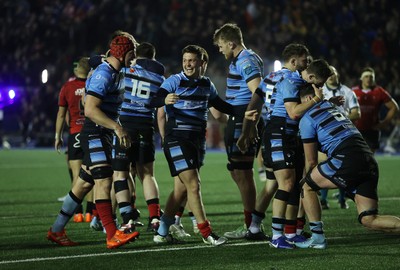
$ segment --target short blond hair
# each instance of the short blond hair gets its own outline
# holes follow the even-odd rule
[[[214,44],[217,44],[219,40],[227,41],[231,41],[232,42],[240,45],[243,44],[243,37],[241,29],[234,23],[227,23],[225,24],[215,31],[213,38]]]

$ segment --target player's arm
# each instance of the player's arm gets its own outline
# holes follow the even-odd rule
[[[81,97],[81,98],[80,102],[82,107],[83,109],[85,105],[85,92]]]
[[[55,150],[60,153],[60,148],[61,148],[63,143],[62,139],[62,135],[64,126],[66,120],[67,108],[62,106],[59,106],[59,109],[57,115],[55,129]]]
[[[146,107],[154,108],[158,108],[163,106],[166,105],[170,105],[174,104],[179,101],[179,97],[177,94],[168,92],[166,89],[162,88],[160,88],[156,95],[152,98],[150,102]]]
[[[252,127],[256,126],[257,123],[261,114],[262,107],[264,104],[264,98],[265,94],[264,93],[260,88],[256,88],[252,97],[247,107],[245,116],[243,122],[242,133],[246,134]]]
[[[254,141],[258,139],[257,137],[258,133],[256,127],[260,117],[263,104],[264,104],[264,95],[263,91],[259,88],[257,88],[251,99],[244,116],[243,121],[242,131],[237,143],[238,148],[243,152],[247,151],[248,146]]]
[[[317,142],[306,142],[308,143],[303,143],[305,159],[305,171],[308,172],[312,169],[318,165],[318,146]]]
[[[361,112],[360,105],[359,105],[357,97],[355,93],[349,89],[348,90],[346,96],[346,98],[345,109],[347,105],[347,117],[353,122],[361,118]]]
[[[262,88],[257,87],[255,90],[253,95],[247,107],[246,111],[251,111],[256,110],[258,113],[258,117],[262,114],[261,113],[262,107],[265,101],[265,99],[264,101],[265,93],[260,89]],[[251,120],[250,117],[249,120]],[[258,118],[256,119],[258,120]]]
[[[70,114],[68,113],[68,109],[65,116],[65,121],[64,122],[67,127],[71,126],[70,125]]]
[[[159,131],[159,132],[163,143],[165,136],[165,132],[166,118],[166,114],[164,108],[165,107],[161,107],[157,109],[157,123]]]
[[[92,95],[86,95],[85,106],[85,117],[87,117],[96,124],[112,130],[117,129],[119,125],[118,123],[108,117],[100,108],[102,101],[101,99]]]
[[[301,138],[303,145],[305,161],[305,173],[307,173],[315,167],[318,163],[318,139],[317,128],[311,118],[306,115],[300,120],[299,125],[299,129]],[[302,99],[302,103],[307,102],[306,99]]]
[[[220,123],[224,124],[227,123],[228,119],[228,116],[224,113],[222,113],[222,112],[218,110],[213,107],[209,108],[210,112],[215,119]]]
[[[98,125],[102,126],[106,128],[114,130],[115,134],[119,137],[120,143],[122,147],[129,148],[131,143],[128,135],[121,125],[107,116],[100,108],[102,101],[101,99],[96,97],[92,95],[86,95],[85,106],[85,116]]]
[[[260,83],[262,79],[261,77],[258,77],[254,78],[248,82],[247,81],[247,85],[250,91],[254,94],[256,90],[260,84]]]
[[[228,103],[223,100],[218,96],[214,96],[216,97],[209,100],[209,106],[214,108],[223,113],[225,113],[234,116],[234,106],[233,106],[229,103]]]
[[[382,129],[384,128],[391,123],[392,120],[396,115],[399,111],[399,107],[396,101],[392,98],[390,100],[384,104],[385,106],[388,110],[386,115],[384,119],[379,123],[377,127],[378,129]]]
[[[361,111],[359,107],[357,107],[350,109],[350,110],[347,116],[351,121],[355,121],[361,118]]]
[[[313,83],[312,88],[313,86],[315,93],[315,97],[311,98],[306,102],[299,103],[294,101],[290,101],[290,100],[284,103],[285,107],[286,110],[290,118],[294,120],[297,120],[307,111],[315,104],[321,101],[322,99],[322,88],[318,88]]]

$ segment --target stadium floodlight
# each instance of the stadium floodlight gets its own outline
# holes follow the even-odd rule
[[[18,93],[20,92],[20,88],[17,86],[18,87],[12,86],[7,86],[9,87],[0,88],[0,109],[1,109],[5,107],[14,104],[15,101],[18,97]]]
[[[274,63],[274,71],[277,71],[282,69],[282,65],[280,61],[279,60],[275,60]]]
[[[8,95],[11,100],[15,98],[16,94],[14,90],[12,89],[11,89],[8,91]]]
[[[42,83],[44,84],[47,83],[48,79],[48,73],[47,69],[44,69],[42,72],[42,77],[41,75],[42,79]]]

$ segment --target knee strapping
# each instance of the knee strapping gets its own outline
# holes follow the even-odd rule
[[[117,193],[121,191],[128,190],[129,190],[129,187],[127,179],[122,179],[124,180],[120,180],[114,181],[114,187],[115,193]]]
[[[85,170],[81,168],[79,173],[79,177],[86,182],[91,184],[94,185],[94,181],[92,176],[85,171]]]
[[[372,209],[364,211],[359,214],[358,219],[359,223],[362,224],[362,218],[366,216],[377,215],[378,213],[378,209]]]
[[[307,183],[313,191],[317,191],[321,189],[312,179],[311,176],[311,170],[310,170],[305,177],[301,180],[299,184],[302,188],[304,184]]]
[[[267,169],[266,174],[267,180],[276,180],[276,178],[273,171],[268,171]]]
[[[113,171],[111,167],[107,166],[106,167],[102,166],[104,167],[96,167],[91,170],[92,176],[94,180],[102,179],[110,177],[112,177],[113,173]]]
[[[231,161],[227,164],[227,168],[229,171],[238,170],[249,170],[253,168],[253,162],[244,162]]]
[[[290,196],[290,193],[286,191],[278,189],[274,197],[276,199],[287,202]]]

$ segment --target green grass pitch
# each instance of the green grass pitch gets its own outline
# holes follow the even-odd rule
[[[266,242],[256,243],[239,240],[220,247],[210,247],[203,244],[199,236],[193,235],[186,244],[173,246],[167,245],[157,245],[152,242],[152,234],[146,233],[145,228],[139,228],[141,235],[137,241],[116,250],[107,250],[103,233],[90,230],[88,223],[76,223],[70,222],[67,226],[67,232],[71,239],[80,243],[78,247],[59,247],[47,241],[46,233],[57,215],[61,205],[56,199],[70,190],[69,179],[64,155],[58,155],[54,150],[0,150],[0,269],[190,269],[400,269],[400,236],[368,231],[357,222],[357,215],[354,203],[349,201],[350,209],[346,210],[341,209],[334,199],[330,199],[331,210],[324,210],[323,217],[325,233],[328,239],[328,248],[324,250],[301,249],[289,250],[279,250],[270,248]],[[205,166],[201,169],[202,193],[207,215],[216,233],[220,235],[243,224],[242,206],[238,190],[226,169],[226,155],[222,152],[210,152],[206,155]],[[400,215],[400,157],[377,156],[380,169],[379,193],[380,199],[380,214]],[[161,195],[161,206],[165,204],[167,195],[172,189],[173,183],[166,163],[162,153],[158,152],[156,162],[156,175]],[[143,196],[142,187],[139,182],[137,186],[137,205],[142,214],[142,220],[146,225],[148,212]],[[269,208],[264,224],[267,232],[270,235],[271,212]],[[190,220],[186,213],[182,220],[187,232],[192,233]],[[258,190],[264,185],[255,176]]]

